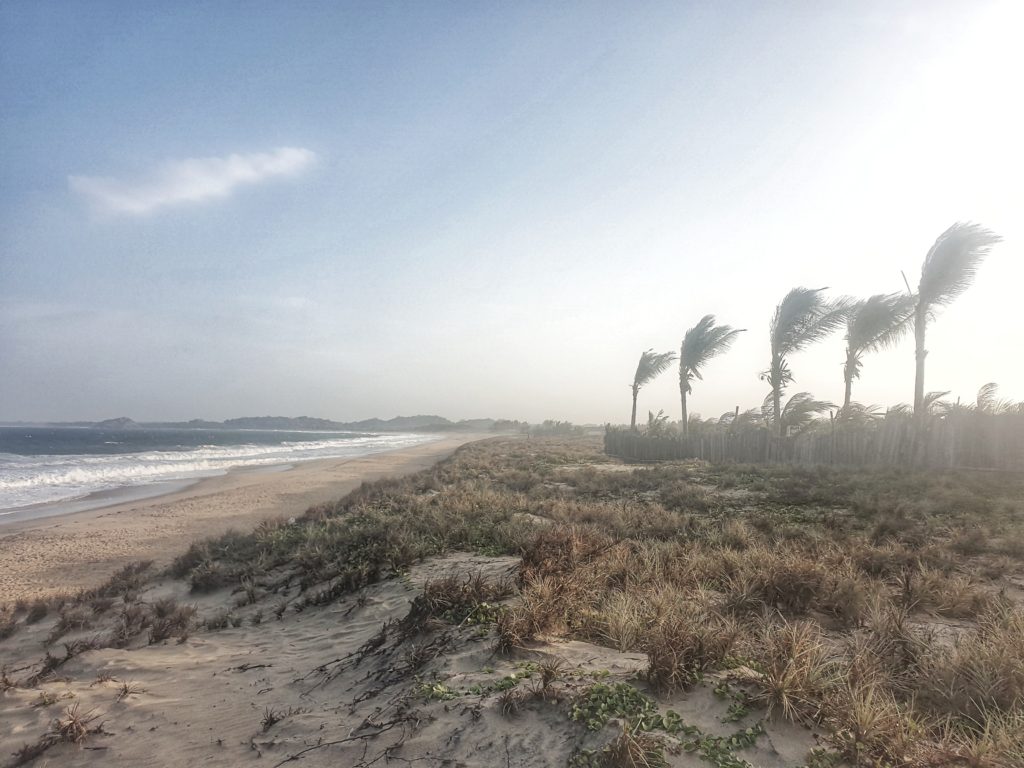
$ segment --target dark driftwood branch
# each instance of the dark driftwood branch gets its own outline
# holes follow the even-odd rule
[[[276,764],[273,768],[279,768],[287,763],[299,760],[307,753],[328,747],[376,737],[384,733],[405,722],[405,718],[384,724],[375,732],[362,734],[328,742],[323,742],[306,748],[288,757]]]

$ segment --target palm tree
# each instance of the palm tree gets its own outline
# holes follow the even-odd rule
[[[773,422],[781,436],[785,435],[785,426],[782,417],[782,396],[786,386],[794,380],[788,364],[788,356],[812,344],[825,338],[840,326],[849,312],[850,301],[844,297],[828,300],[822,294],[827,288],[813,289],[798,287],[791,290],[778,305],[770,325],[771,359],[770,368],[761,374],[762,379],[767,380],[771,387]]]
[[[664,410],[660,410],[656,415],[650,410],[648,414],[648,421],[646,434],[651,437],[661,437],[668,434],[668,415],[664,414]]]
[[[762,408],[764,420],[773,424],[775,418],[779,419],[780,432],[784,434],[788,431],[794,434],[798,433],[806,429],[814,423],[817,415],[836,407],[835,405],[827,401],[816,400],[809,392],[799,392],[790,397],[782,409],[780,417],[774,417],[774,396],[772,392],[765,398]]]
[[[847,319],[847,354],[844,370],[845,391],[843,409],[848,410],[851,404],[852,380],[860,376],[863,355],[890,347],[900,340],[909,328],[909,322],[913,315],[916,298],[909,295],[895,294],[878,294],[854,304]]]
[[[726,423],[728,427],[731,431],[735,431],[753,428],[758,429],[765,425],[763,412],[755,407],[741,412],[736,412],[728,414],[731,418]]]
[[[675,352],[655,353],[652,348],[643,352],[640,357],[632,385],[632,406],[631,429],[636,431],[636,414],[638,393],[641,387],[666,370],[675,359]]]
[[[921,411],[927,416],[940,415],[950,408],[951,404],[943,399],[950,391],[933,391],[926,394],[923,399],[923,407]],[[887,408],[885,418],[913,418],[914,409],[908,404],[900,403]]]
[[[682,432],[684,436],[688,433],[687,395],[692,392],[692,383],[694,379],[702,380],[701,368],[714,357],[728,350],[739,334],[747,329],[734,329],[727,325],[716,326],[714,315],[707,314],[697,324],[686,332],[682,341],[679,359],[679,370],[682,419]]]
[[[998,397],[998,385],[993,381],[982,386],[977,393],[974,410],[979,413],[993,415],[1003,415],[1008,413],[1012,413],[1018,410],[1018,405],[1009,400],[1003,399]]]
[[[885,416],[880,405],[867,405],[855,402],[851,402],[839,409],[836,418],[836,422],[849,427],[865,427],[874,424]]]
[[[923,263],[914,312],[915,354],[916,365],[914,411],[919,423],[923,423],[925,412],[924,406],[925,341],[928,320],[934,318],[936,308],[950,304],[969,287],[980,264],[988,254],[993,245],[1001,241],[1001,237],[977,224],[957,222],[940,235],[928,252]]]

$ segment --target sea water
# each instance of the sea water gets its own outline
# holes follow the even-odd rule
[[[58,427],[0,426],[0,521],[26,507],[64,502],[119,488],[145,486],[223,474],[232,468],[273,466],[317,459],[355,457],[430,441],[437,437],[423,434],[277,431],[208,429],[139,428],[116,430],[87,427]]]

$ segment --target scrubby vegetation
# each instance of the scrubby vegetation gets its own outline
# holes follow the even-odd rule
[[[1008,474],[877,472],[685,463],[636,468],[607,461],[595,439],[496,439],[467,446],[446,462],[415,476],[368,485],[335,504],[312,508],[300,521],[265,524],[253,531],[195,545],[170,568],[196,592],[228,590],[240,608],[263,600],[275,617],[326,605],[430,557],[458,551],[515,555],[521,562],[513,584],[463,575],[429,580],[404,622],[386,628],[359,653],[378,653],[391,634],[406,638],[434,630],[436,636],[399,652],[389,675],[417,675],[448,646],[452,632],[483,628],[500,654],[534,646],[554,637],[582,640],[644,655],[647,667],[635,682],[654,697],[676,696],[712,675],[738,687],[716,684],[730,700],[730,723],[747,716],[812,724],[828,735],[815,764],[1012,766],[1024,764],[1024,620],[1019,579],[1024,571],[1024,477]],[[501,713],[511,717],[534,699],[566,703],[566,715],[586,729],[619,719],[618,738],[574,757],[576,765],[658,765],[666,750],[687,749],[716,765],[744,765],[737,753],[761,732],[752,725],[726,737],[700,733],[628,683],[596,683],[568,692],[555,685],[562,673],[556,666],[461,689],[427,678],[416,688],[419,700],[442,702],[465,696],[501,695]],[[121,643],[148,628],[151,643],[194,630],[194,610],[176,603],[130,603],[134,573],[121,573],[114,587],[50,608],[68,632],[88,625],[88,601],[111,599],[124,628],[102,642]],[[207,629],[240,625],[241,613],[206,619]],[[530,690],[518,684],[532,675]]]
[[[1024,748],[1018,728],[1024,692],[1024,613],[1005,577],[1020,572],[1024,478],[1002,474],[877,472],[777,467],[677,465],[631,468],[607,466],[592,441],[527,441],[474,444],[431,471],[409,479],[368,486],[335,505],[313,509],[299,525],[265,526],[250,536],[232,536],[193,548],[176,566],[202,589],[211,570],[233,585],[246,578],[274,590],[267,576],[284,563],[298,564],[284,578],[306,588],[304,602],[318,603],[400,570],[421,558],[461,549],[520,555],[519,600],[494,614],[498,647],[507,651],[549,634],[582,639],[648,655],[647,680],[655,691],[679,691],[713,670],[731,668],[756,690],[750,701],[767,715],[828,726],[833,747],[849,760],[925,765],[969,761],[980,752],[1011,765]],[[422,599],[424,613],[461,622],[489,600],[468,583],[428,587]]]

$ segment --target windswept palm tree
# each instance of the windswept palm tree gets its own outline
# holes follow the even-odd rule
[[[837,422],[848,427],[865,427],[874,424],[884,417],[885,413],[880,405],[866,405],[854,401],[849,403],[839,410],[836,417]]]
[[[651,437],[661,437],[667,435],[669,431],[668,420],[668,415],[664,414],[664,410],[660,410],[656,415],[650,410],[648,414],[648,422],[646,430],[646,434]]]
[[[950,391],[933,391],[926,393],[923,399],[923,411],[924,415],[935,415],[940,414],[950,408],[952,404],[944,399],[951,392]]]
[[[728,350],[738,334],[747,329],[735,329],[727,325],[716,325],[714,315],[707,314],[697,324],[686,332],[682,341],[679,359],[679,370],[682,419],[682,432],[684,436],[688,433],[687,395],[692,392],[692,383],[694,379],[702,380],[701,368],[714,357]]]
[[[997,398],[998,386],[996,382],[990,382],[983,385],[979,390],[976,397],[976,407],[980,412],[989,413],[996,411],[1000,402]]]
[[[771,359],[770,368],[761,374],[762,379],[767,380],[771,387],[772,411],[772,422],[781,437],[785,434],[785,425],[782,416],[782,396],[787,385],[794,381],[788,362],[789,356],[828,336],[840,326],[848,315],[851,302],[845,297],[829,300],[822,295],[826,288],[813,289],[798,287],[791,290],[778,305],[770,325]]]
[[[921,409],[926,416],[940,415],[952,405],[944,399],[951,392],[947,391],[932,391],[924,395],[923,402],[923,408]],[[914,410],[910,404],[900,403],[887,408],[885,418],[913,418]]]
[[[847,320],[847,354],[844,369],[845,392],[843,406],[844,411],[850,408],[853,379],[859,378],[864,355],[891,347],[903,337],[909,329],[917,297],[904,294],[894,293],[890,294],[878,294],[852,305]]]
[[[655,353],[652,348],[643,352],[640,357],[632,386],[632,404],[631,429],[636,431],[636,421],[637,399],[640,388],[666,370],[675,359],[675,352]]]
[[[1001,414],[1010,412],[1015,405],[1011,402],[998,397],[998,385],[993,381],[982,386],[977,393],[975,408],[977,412],[985,414]]]
[[[780,421],[781,433],[789,432],[795,434],[801,432],[814,423],[818,415],[836,407],[832,402],[817,400],[809,392],[799,392],[790,397],[781,411]],[[762,407],[762,411],[765,421],[775,424],[774,396],[770,393],[765,399]]]
[[[757,429],[762,428],[766,424],[762,410],[756,408],[752,408],[741,412],[733,412],[723,415],[722,419],[729,417],[724,423],[732,431],[736,431],[748,429]]]
[[[914,313],[915,355],[916,364],[914,410],[919,420],[923,420],[926,413],[924,406],[924,382],[926,350],[925,343],[927,324],[929,320],[934,318],[937,308],[950,304],[970,286],[977,270],[993,245],[1001,241],[1001,237],[978,224],[957,222],[940,235],[926,255],[922,268]]]

